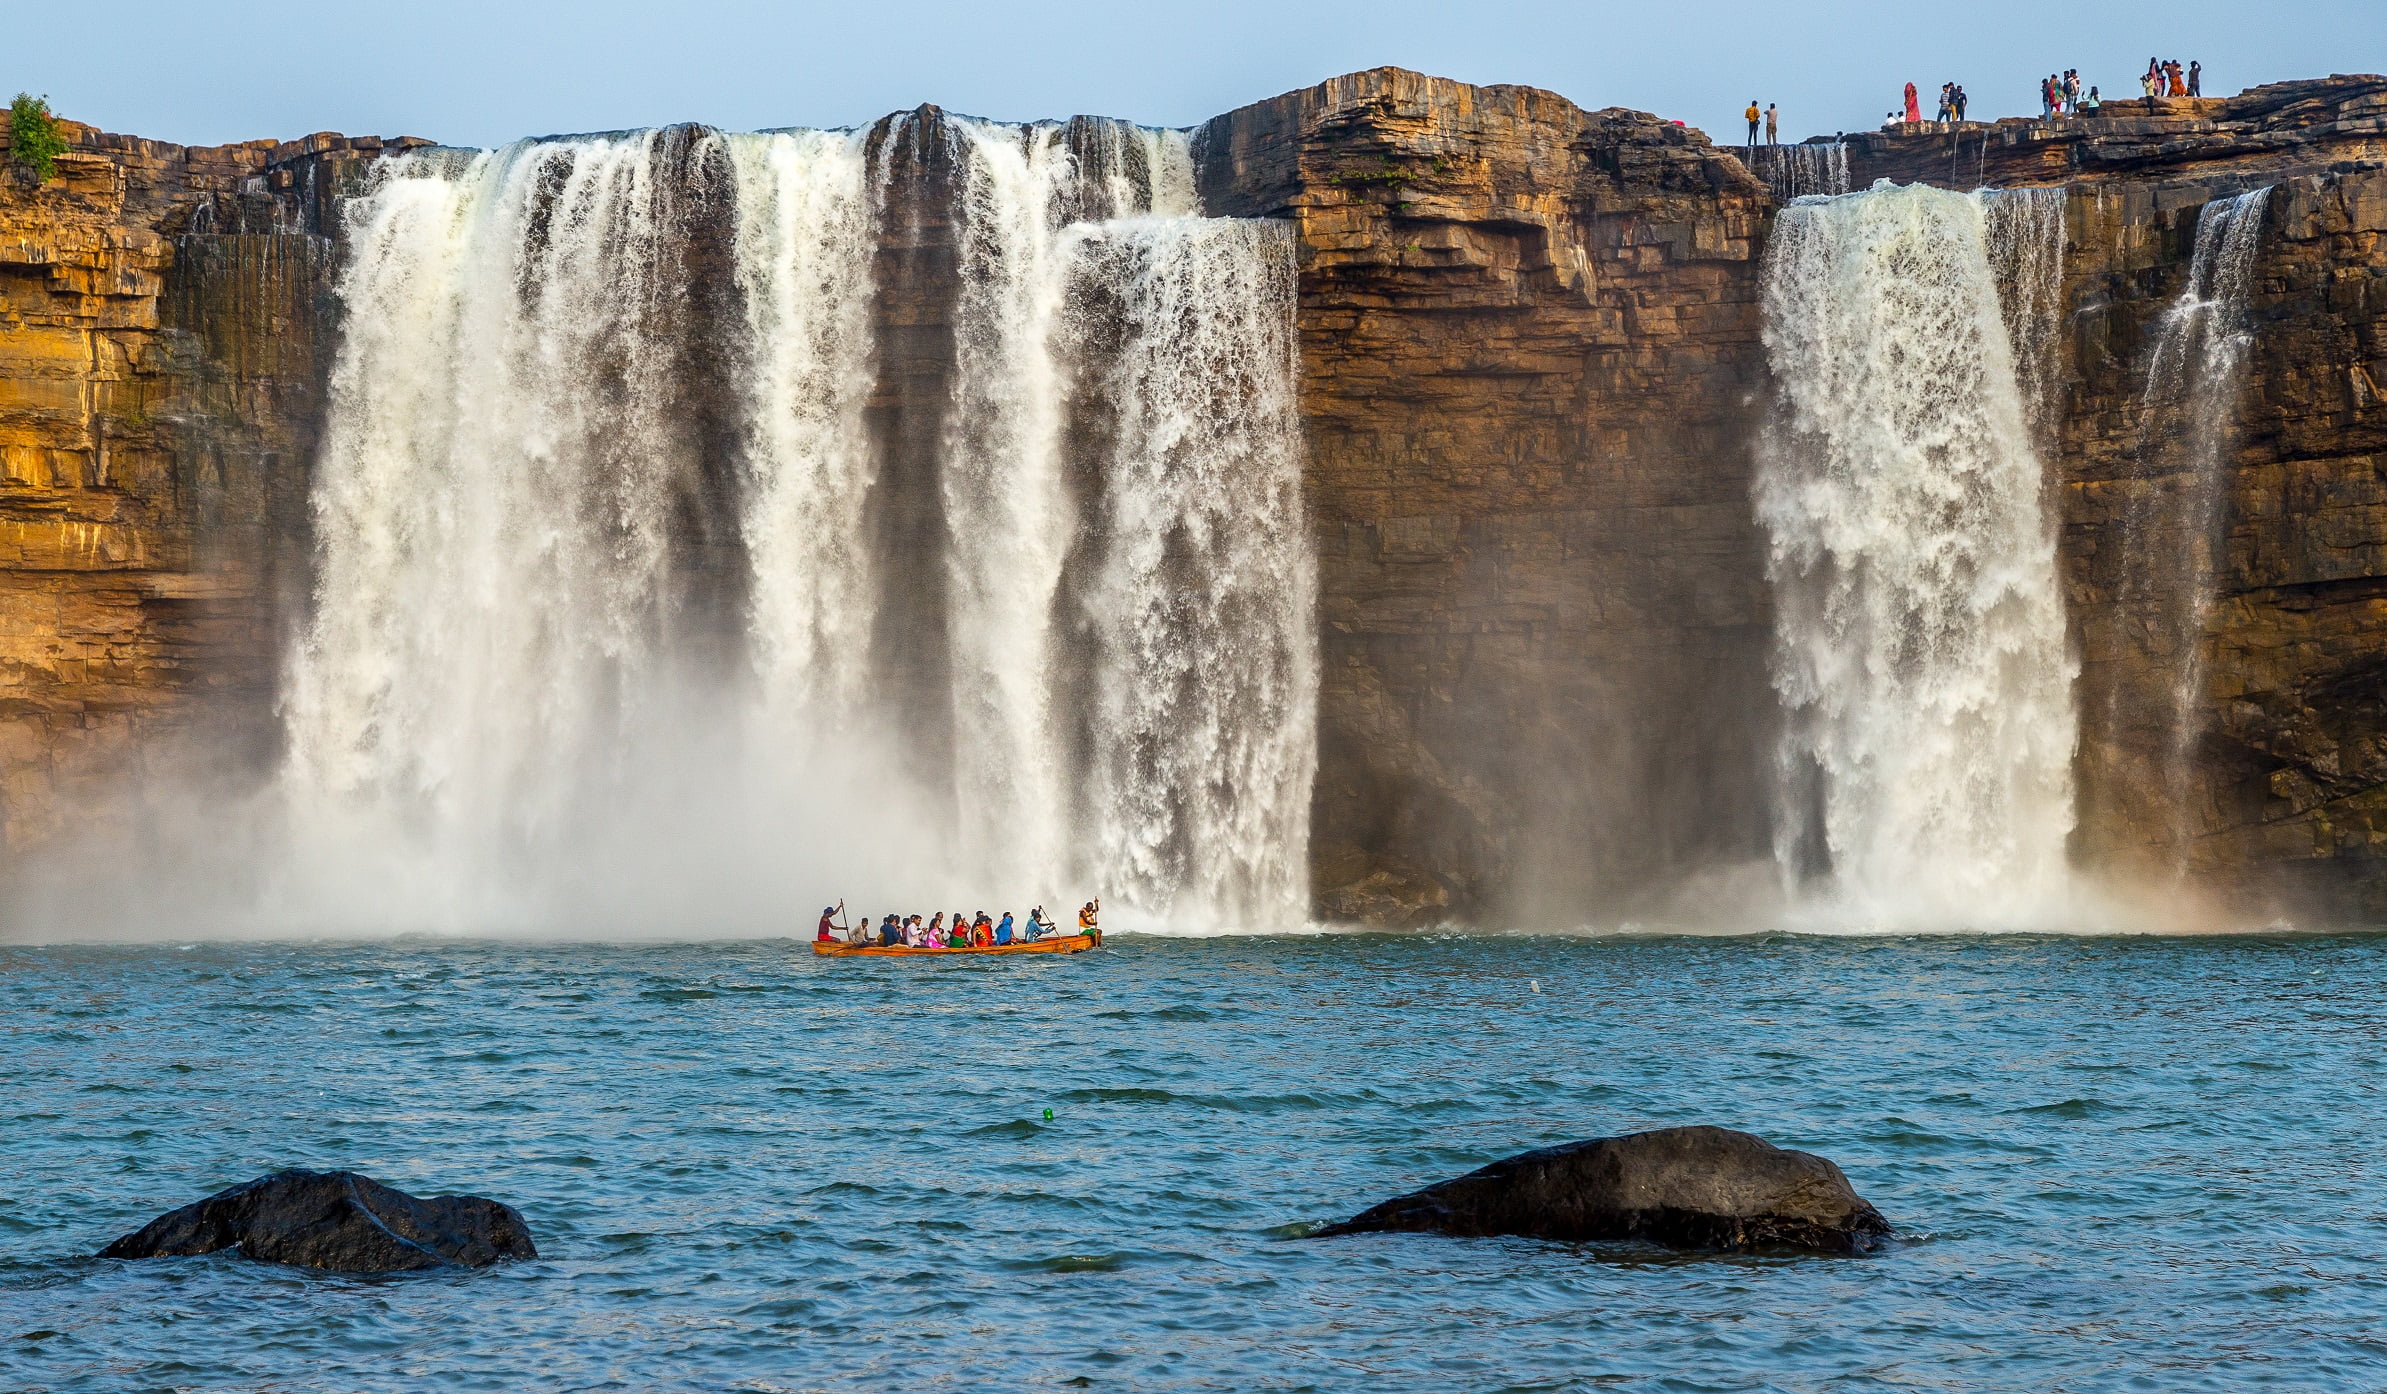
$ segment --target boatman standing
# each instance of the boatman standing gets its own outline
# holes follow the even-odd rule
[[[816,935],[816,942],[833,942],[835,938],[835,917],[840,906],[825,907],[820,918]]]
[[[1097,932],[1097,920],[1099,912],[1099,898],[1084,904],[1078,915],[1078,926],[1080,933],[1091,935]]]

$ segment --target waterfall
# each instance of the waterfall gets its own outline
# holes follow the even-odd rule
[[[1291,231],[1282,225],[1175,216],[1083,228],[1072,250],[1080,294],[1115,315],[1117,346],[1088,385],[1110,406],[1110,446],[1090,536],[1098,541],[1077,598],[1092,637],[1092,758],[1085,805],[1096,813],[1091,841],[1106,882],[1133,888],[1141,900],[1226,924],[1297,921],[1307,906],[1306,831],[1314,752],[1316,574],[1305,534],[1294,366]]]
[[[1068,273],[1058,216],[1078,168],[1055,127],[958,122],[964,152],[960,220],[961,293],[956,310],[956,364],[943,487],[951,537],[951,628],[956,797],[967,861],[990,872],[1005,865],[1059,866],[1070,825],[1066,762],[1052,708],[1053,612],[1071,525],[1061,452],[1065,410],[1058,330]]]
[[[1780,213],[1764,272],[1764,340],[1779,392],[1777,418],[1762,439],[1755,495],[1777,602],[1774,680],[1786,712],[1780,859],[1791,876],[1828,870],[1834,910],[1873,924],[2040,924],[2065,893],[2075,717],[2053,538],[1998,296],[1984,202],[1927,187],[1883,188],[1838,199],[1797,203]]]
[[[1844,143],[1815,141],[1793,145],[1754,147],[1756,170],[1778,200],[1786,203],[1799,197],[1843,195],[1849,191],[1849,171],[1847,147]]]
[[[314,615],[291,661],[285,700],[290,779],[303,825],[367,804],[392,809],[426,832],[431,862],[452,874],[433,889],[461,897],[516,845],[548,835],[565,816],[641,683],[668,618],[669,473],[683,445],[669,412],[667,332],[682,293],[669,249],[679,208],[665,177],[665,131],[485,152],[426,152],[385,161],[376,190],[353,207],[352,260],[339,288],[348,316],[314,502],[322,560]]]
[[[2236,407],[2252,340],[2247,308],[2270,188],[2208,202],[2200,212],[2187,283],[2158,323],[2143,394],[2137,476],[2143,480],[2170,474],[2174,488],[2141,499],[2126,521],[2124,608],[2148,617],[2147,632],[2159,663],[2169,668],[2169,729],[2162,770],[2171,809],[2173,841],[2184,848],[2194,829],[2189,807],[2197,743],[2202,739],[2203,635],[2215,605]]]
[[[2036,444],[2046,447],[2059,414],[2057,396],[2061,364],[2058,337],[2064,321],[2062,283],[2068,191],[2062,188],[2035,188],[2006,191],[1978,191],[1986,220],[1989,253],[2015,363],[2015,375]]]
[[[753,651],[764,700],[779,724],[826,736],[850,727],[866,693],[866,664],[879,577],[864,530],[864,510],[875,473],[864,412],[873,385],[872,280],[875,229],[862,140],[849,132],[802,131],[723,136],[737,183],[735,275],[744,299],[749,350],[741,391],[747,409],[743,530],[751,573]]]
[[[425,151],[384,159],[344,212],[352,253],[339,289],[347,313],[315,503],[322,563],[312,618],[289,660],[283,788],[302,868],[340,855],[373,863],[376,901],[395,922],[482,926],[654,914],[734,930],[801,897],[873,890],[886,908],[966,895],[989,905],[1101,893],[1133,920],[1191,926],[1281,926],[1305,915],[1308,797],[1314,758],[1314,562],[1302,506],[1292,336],[1292,242],[1281,227],[1200,217],[1185,135],[1090,119],[1020,127],[919,115],[886,124],[935,159],[876,168],[869,133],[654,131],[523,143],[497,152]],[[899,673],[874,658],[891,596],[942,590],[944,622],[901,639],[944,651]],[[951,752],[923,760],[906,725],[917,670],[950,675]],[[897,332],[914,369],[936,359],[937,333],[951,334],[934,401],[890,389],[883,368]],[[883,295],[884,258],[899,235],[915,256],[900,304]],[[883,468],[893,441],[925,442],[927,469],[892,484]]]

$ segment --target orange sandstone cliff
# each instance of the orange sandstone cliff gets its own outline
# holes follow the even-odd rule
[[[1320,914],[1333,920],[1564,923],[1663,911],[1668,890],[1769,856],[1774,699],[1766,675],[1768,604],[1748,485],[1768,387],[1756,301],[1775,196],[1735,149],[1648,115],[1380,68],[1235,110],[1198,132],[1199,180],[1211,212],[1290,219],[1299,235],[1301,364],[1312,511],[1322,563],[1320,752],[1312,855]],[[1851,178],[2070,187],[2048,462],[2081,677],[2078,861],[2173,868],[2245,897],[2372,915],[2387,902],[2387,168],[2387,80],[2347,77],[2189,103],[2116,104],[2092,121],[1885,129],[1846,145]],[[308,474],[335,343],[336,198],[384,143],[367,137],[191,150],[77,128],[51,184],[0,175],[0,855],[22,858],[130,816],[147,782],[257,779],[274,759],[277,660],[308,593]],[[2219,595],[2202,635],[2201,741],[2187,787],[2160,777],[2169,655],[2123,602],[2132,511],[2178,485],[2140,449],[2146,357],[2161,314],[2182,286],[2205,200],[2276,184],[2254,274],[2256,344],[2234,422]],[[881,252],[892,316],[942,272],[936,227]],[[886,410],[934,398],[944,369],[929,338],[881,371]]]

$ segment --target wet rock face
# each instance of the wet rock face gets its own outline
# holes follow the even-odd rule
[[[2084,186],[2071,195],[2064,412],[2048,461],[2061,492],[2063,565],[2082,665],[2077,856],[2089,865],[2165,879],[2182,876],[2249,910],[2373,917],[2387,909],[2387,708],[2381,674],[2387,636],[2387,495],[2380,482],[2387,444],[2387,169],[2289,179],[2273,186],[2250,277],[2246,329],[2252,336],[2240,387],[2222,421],[2208,612],[2198,634],[2192,732],[2183,740],[2172,719],[2186,657],[2156,612],[2185,598],[2151,591],[2144,578],[2178,576],[2198,540],[2182,526],[2196,481],[2148,408],[2149,366],[2164,322],[2186,284],[2202,200],[2238,190],[2238,183]]]
[[[332,1271],[364,1273],[418,1270],[448,1265],[485,1267],[504,1259],[537,1258],[536,1246],[519,1212],[499,1202],[472,1195],[417,1198],[356,1173],[286,1170],[231,1188],[167,1214],[104,1248],[98,1257],[132,1259],[207,1254],[230,1248],[249,1259]]]
[[[1582,1141],[1532,1151],[1394,1199],[1318,1232],[1319,1237],[1375,1232],[1420,1232],[1462,1236],[1517,1235],[1561,1241],[1647,1241],[1684,1249],[1743,1250],[1786,1248],[1829,1253],[1864,1253],[1893,1231],[1886,1219],[1856,1194],[1836,1164],[1810,1153],[1778,1148],[1750,1134],[1709,1126],[1692,1126]]]

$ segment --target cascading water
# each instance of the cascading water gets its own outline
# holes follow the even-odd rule
[[[956,358],[943,490],[953,549],[950,566],[957,803],[967,861],[990,872],[1005,865],[1059,867],[1071,822],[1064,746],[1053,712],[1053,612],[1071,524],[1061,451],[1066,417],[1058,328],[1069,272],[1058,219],[1078,167],[1056,127],[958,122],[964,169],[960,211],[961,297],[956,309]]]
[[[2067,190],[2059,187],[1976,192],[1986,219],[1988,247],[2015,365],[2015,376],[2036,443],[2044,446],[2057,418],[2060,365],[2058,337],[2062,324],[2062,288]]]
[[[864,531],[864,511],[874,475],[865,411],[874,380],[872,325],[874,223],[863,141],[849,132],[800,131],[720,136],[730,154],[737,189],[736,278],[745,301],[749,354],[742,394],[747,407],[745,538],[752,579],[752,639],[764,702],[783,733],[822,737],[850,728],[866,692],[867,667],[856,657],[868,652],[878,577]]]
[[[906,116],[881,134],[948,143],[936,161],[872,169],[872,135],[805,131],[720,136],[687,128],[392,158],[349,209],[348,323],[317,501],[324,561],[313,620],[290,665],[285,795],[301,838],[374,849],[393,923],[522,924],[577,913],[640,915],[608,890],[641,873],[692,883],[646,899],[695,924],[783,910],[790,895],[860,885],[923,907],[950,894],[1000,903],[1085,890],[1170,924],[1281,925],[1303,916],[1315,681],[1312,577],[1293,402],[1291,241],[1277,228],[1198,217],[1185,136],[1090,120],[1024,127]],[[922,180],[906,206],[949,197],[951,354],[932,430],[881,420],[886,319],[877,277],[895,178]],[[953,728],[951,767],[902,761],[897,675],[873,661],[874,623],[898,588],[943,583]],[[889,434],[937,443],[924,496],[874,512]],[[718,663],[723,631],[747,661]]]
[[[2194,830],[2190,804],[2196,746],[2202,736],[2201,698],[2204,674],[2201,640],[2215,603],[2235,414],[2252,337],[2246,310],[2270,188],[2208,202],[2200,213],[2187,284],[2159,322],[2143,395],[2138,478],[2173,477],[2173,487],[2143,496],[2126,522],[2128,563],[2121,600],[2125,610],[2145,617],[2145,632],[2158,660],[2169,667],[2169,736],[2163,768],[2174,842],[2184,849]]]
[[[1081,296],[1116,318],[1117,345],[1088,385],[1109,405],[1111,430],[1079,604],[1092,635],[1090,837],[1095,862],[1145,902],[1226,923],[1281,923],[1300,918],[1308,898],[1304,830],[1315,759],[1314,743],[1285,736],[1312,726],[1317,682],[1312,642],[1317,578],[1306,540],[1293,368],[1291,233],[1283,225],[1174,216],[1081,227],[1071,249]]]
[[[943,490],[950,554],[955,793],[964,863],[991,877],[1005,866],[1075,867],[1087,880],[1128,889],[1139,906],[1209,923],[1284,923],[1302,914],[1314,675],[1307,629],[1315,591],[1299,499],[1298,425],[1292,406],[1290,243],[1273,230],[1198,217],[1184,135],[1081,119],[1064,126],[959,122],[961,295]],[[1085,471],[1100,484],[1085,508],[1073,496],[1070,440],[1098,415],[1111,448]],[[1061,613],[1084,617],[1084,653],[1076,667],[1064,661]],[[1073,565],[1072,550],[1085,537],[1098,563]],[[1069,221],[1079,208],[1126,221]],[[1095,387],[1073,406],[1070,383]]]
[[[1848,193],[1850,176],[1845,143],[1816,141],[1785,146],[1761,146],[1753,148],[1757,172],[1777,198],[1785,202],[1808,196],[1833,196]]]
[[[1789,206],[1779,217],[1764,272],[1765,344],[1780,391],[1778,418],[1762,440],[1756,495],[1777,600],[1775,681],[1786,711],[1781,861],[1792,876],[1829,872],[1831,912],[1874,925],[2045,923],[2065,896],[2075,718],[2054,547],[1990,257],[1988,221],[1981,200],[1922,187],[1884,188]]]
[[[668,465],[680,446],[667,415],[665,321],[680,295],[667,252],[675,204],[661,177],[663,131],[482,152],[429,152],[393,158],[351,222],[352,262],[341,285],[349,327],[332,383],[332,413],[314,501],[323,558],[315,614],[292,659],[285,702],[294,819],[315,833],[368,809],[395,815],[421,835],[426,863],[450,873],[434,879],[403,871],[449,912],[506,876],[495,864],[564,821],[626,703],[635,701],[666,620]]]

